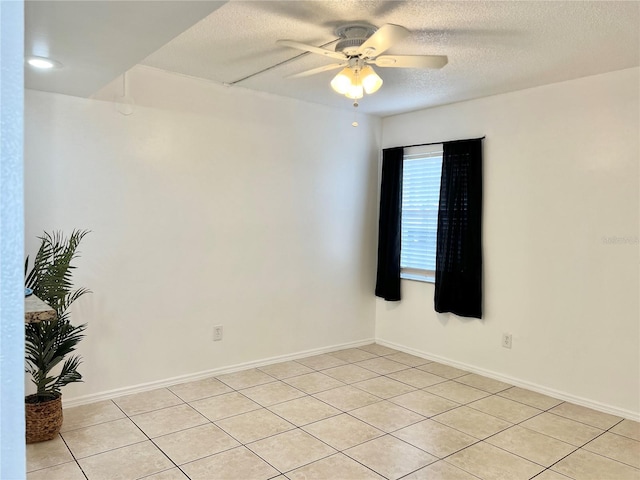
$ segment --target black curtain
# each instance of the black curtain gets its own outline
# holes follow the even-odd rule
[[[375,292],[376,296],[381,297],[388,301],[400,301],[400,265],[401,231],[402,182],[403,170],[403,147],[383,149],[383,157],[380,202],[377,275]]]
[[[444,143],[438,221],[434,306],[437,312],[449,312],[466,317],[482,318],[482,139],[475,139]]]

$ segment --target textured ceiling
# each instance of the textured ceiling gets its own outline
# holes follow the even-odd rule
[[[252,89],[346,109],[352,108],[350,100],[333,92],[328,85],[336,71],[291,80],[285,76],[334,62],[330,59],[275,45],[277,39],[290,39],[319,46],[336,40],[334,28],[347,22],[364,21],[379,26],[390,22],[408,28],[412,33],[385,53],[447,55],[450,63],[440,70],[376,69],[385,82],[379,92],[361,99],[359,111],[383,116],[632,67],[640,65],[640,1],[534,1],[463,1],[459,2],[346,0],[338,1],[186,1],[105,1],[26,1],[25,54],[50,55],[64,64],[64,68],[38,73],[27,69],[25,79],[28,88],[88,97],[137,63],[173,72]]]
[[[385,82],[380,91],[361,100],[359,110],[383,116],[636,66],[640,64],[640,2],[566,2],[476,1],[462,2],[341,0],[337,1],[238,1],[232,0],[142,61],[144,65],[223,83],[235,83],[242,87],[339,107],[351,108],[351,101],[331,91],[329,82],[336,72],[331,71],[304,78],[288,79],[287,75],[334,62],[319,55],[308,54],[245,80],[241,79],[294,57],[302,52],[274,44],[279,39],[291,39],[317,46],[336,40],[335,27],[347,22],[364,21],[380,26],[386,23],[402,25],[413,33],[386,53],[447,55],[450,63],[441,70],[376,69]]]

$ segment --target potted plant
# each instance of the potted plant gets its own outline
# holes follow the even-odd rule
[[[84,288],[73,289],[72,280],[72,260],[77,257],[77,249],[81,241],[88,231],[74,230],[68,238],[60,232],[44,233],[31,271],[27,274],[29,258],[25,262],[26,287],[31,289],[35,295],[54,309],[56,313],[55,320],[25,324],[25,343],[26,369],[36,387],[36,393],[26,396],[25,400],[27,444],[53,439],[59,432],[63,418],[62,413],[61,388],[70,383],[82,381],[82,377],[77,369],[81,362],[80,357],[72,354],[83,337],[86,324],[75,326],[71,324],[69,307],[78,299],[90,291]]]

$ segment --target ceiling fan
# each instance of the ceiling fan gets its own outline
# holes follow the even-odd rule
[[[338,62],[301,72],[290,76],[290,78],[299,78],[341,68],[343,69],[331,80],[331,87],[337,92],[355,100],[362,98],[364,93],[371,94],[376,92],[382,85],[383,81],[373,70],[372,65],[385,68],[404,68],[437,69],[444,67],[448,61],[447,56],[437,55],[380,55],[392,46],[407,36],[411,32],[402,26],[391,24],[386,24],[379,28],[366,23],[349,23],[337,28],[335,33],[339,37],[335,46],[335,51],[290,40],[277,40],[277,44],[339,60]]]

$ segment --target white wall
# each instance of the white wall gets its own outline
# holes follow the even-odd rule
[[[637,68],[386,118],[383,122],[383,147],[484,136],[484,231],[485,291],[483,320],[464,319],[448,314],[436,314],[433,309],[433,284],[402,281],[403,300],[396,304],[377,299],[376,334],[378,339],[519,382],[636,418],[640,415],[640,335],[638,255],[639,204],[639,72]],[[513,349],[501,348],[502,332],[513,333]],[[626,237],[625,243],[606,243],[609,237]]]
[[[94,293],[81,299],[73,313],[75,321],[90,324],[81,347],[85,383],[67,386],[65,400],[237,364],[373,338],[375,301],[372,295],[375,273],[377,163],[380,146],[380,120],[361,116],[358,129],[351,127],[352,114],[313,104],[217,85],[138,66],[128,75],[130,92],[138,103],[132,116],[121,115],[110,100],[119,92],[120,80],[98,94],[104,102],[27,90],[25,155],[27,252],[36,253],[38,236],[44,230],[91,229],[81,248],[75,284],[91,288]],[[213,325],[224,325],[224,341],[212,342]]]

